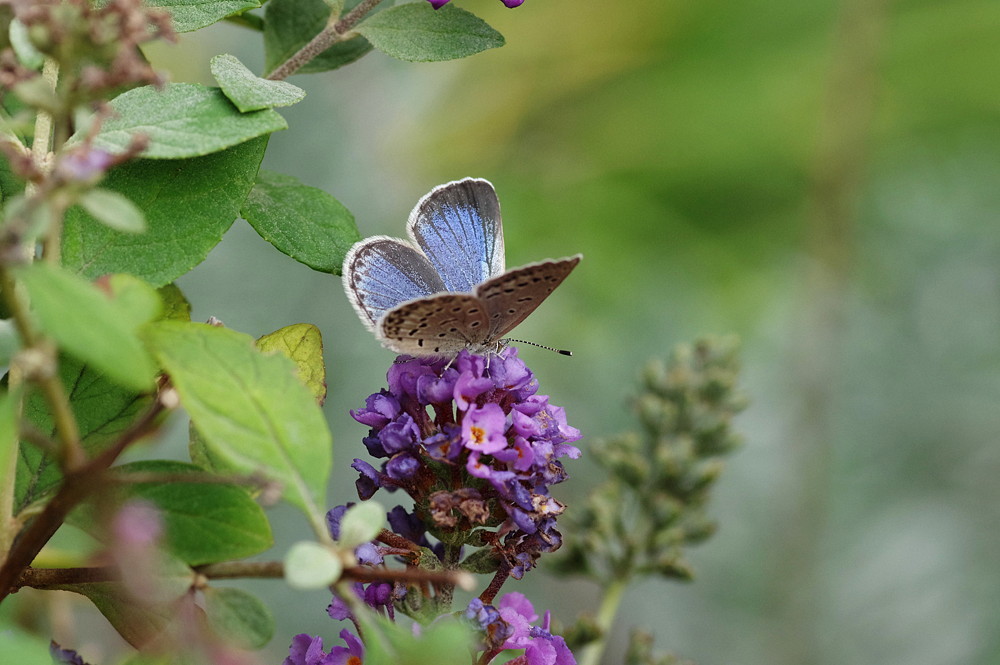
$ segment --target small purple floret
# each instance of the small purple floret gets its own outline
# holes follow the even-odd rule
[[[524,650],[523,654],[508,661],[508,665],[575,665],[575,659],[562,637],[551,633],[550,628],[551,619],[549,611],[545,613],[541,625],[533,625],[539,618],[530,601],[521,593],[513,592],[505,595],[496,607],[483,604],[479,598],[473,598],[463,615],[480,630],[483,636],[483,648],[489,650]]]
[[[307,634],[300,634],[295,636],[289,649],[289,656],[283,661],[283,665],[359,665],[363,662],[364,648],[359,638],[348,630],[344,628],[339,634],[347,646],[332,646],[328,654],[323,651],[322,637],[312,637]]]
[[[52,662],[61,665],[87,665],[76,651],[71,649],[63,649],[59,644],[54,641],[50,641],[50,655]]]
[[[523,4],[524,0],[501,0],[506,7],[511,8],[517,7]],[[451,0],[427,0],[435,10],[441,8]]]

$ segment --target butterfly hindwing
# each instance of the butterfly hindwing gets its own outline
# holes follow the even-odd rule
[[[513,269],[480,285],[476,290],[476,294],[486,307],[489,323],[489,332],[485,342],[490,343],[500,339],[514,328],[536,309],[569,274],[580,261],[581,256],[577,255],[566,259],[548,260]]]
[[[384,236],[373,236],[355,244],[346,256],[343,270],[345,290],[349,299],[362,320],[373,331],[377,322],[385,312],[406,301],[428,296],[445,290],[444,282],[424,255],[413,246],[400,240]]]
[[[577,265],[581,256],[538,262],[505,272],[503,231],[499,203],[493,186],[487,180],[468,178],[441,185],[422,198],[411,213],[406,230],[413,243],[385,236],[375,236],[356,243],[346,255],[343,270],[343,282],[348,298],[364,323],[385,346],[397,352],[416,356],[453,355],[466,348],[474,353],[495,352],[506,335],[540,305]]]
[[[421,199],[412,212],[407,227],[409,235],[420,248],[441,277],[447,291],[471,293],[479,284],[504,272],[504,242],[499,202],[493,186],[487,180],[468,178],[437,187]]]
[[[464,348],[481,345],[488,335],[488,321],[485,306],[475,295],[464,293],[440,293],[433,296],[408,302],[389,310],[378,323],[378,333],[384,345],[397,352],[413,355],[443,355],[454,354]]]

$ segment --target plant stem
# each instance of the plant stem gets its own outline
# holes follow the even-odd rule
[[[119,569],[113,565],[69,568],[28,568],[19,575],[15,588],[28,587],[38,589],[58,588],[66,585],[88,583],[116,581],[121,577]],[[280,561],[229,561],[195,567],[195,572],[208,579],[281,579],[284,575],[284,564]],[[414,569],[404,570],[355,566],[345,570],[344,578],[362,582],[389,581],[455,583],[462,574],[450,571],[429,571]]]
[[[31,150],[33,160],[36,166],[43,168],[49,158],[54,124],[52,114],[43,110],[39,110],[35,118],[34,135]],[[58,78],[59,64],[51,58],[46,58],[42,70],[42,76],[51,90],[55,90],[56,83]]]
[[[56,116],[40,110],[36,118],[35,133],[32,145],[32,158],[37,168],[44,173],[49,173],[52,166],[52,155],[54,150],[58,150],[68,137],[68,112],[60,106]],[[62,219],[65,212],[65,207],[53,205],[50,215],[50,223],[42,240],[43,256],[44,260],[53,265],[59,265],[61,261],[61,247]],[[59,80],[59,63],[48,57],[44,63],[42,73],[43,79],[52,91],[56,93]],[[57,203],[50,196],[49,205]]]
[[[490,583],[487,587],[479,596],[480,600],[485,604],[491,604],[498,593],[500,589],[509,577],[511,569],[510,565],[505,561],[501,561],[500,565]]]
[[[41,512],[20,534],[7,557],[0,566],[0,602],[16,589],[16,585],[21,576],[55,532],[63,523],[68,513],[91,493],[104,486],[104,473],[129,445],[149,434],[156,428],[156,422],[165,408],[161,399],[157,399],[154,403],[142,416],[120,435],[116,442],[93,459],[78,467],[68,469],[56,494],[45,506]]]
[[[358,22],[383,0],[364,0],[339,20],[333,14],[324,29],[287,60],[265,77],[271,80],[283,80],[294,73],[317,56],[345,37]]]
[[[32,328],[26,306],[18,292],[18,286],[6,267],[0,267],[0,288],[9,311],[14,321],[17,332],[25,349],[33,349],[50,355],[50,360],[53,370],[36,379],[52,412],[54,426],[60,443],[61,461],[64,468],[70,469],[82,463],[84,455],[80,447],[79,432],[75,417],[70,407],[68,397],[55,369],[56,363],[53,350],[44,348],[42,341]]]
[[[213,579],[260,578],[280,578],[284,576],[284,564],[280,561],[247,562],[241,561],[233,561],[210,564],[196,568],[198,573],[208,578]]]
[[[596,624],[601,630],[601,638],[585,647],[578,662],[579,665],[596,665],[600,662],[608,642],[608,638],[624,594],[628,580],[616,578],[604,589],[604,593],[596,619]]]

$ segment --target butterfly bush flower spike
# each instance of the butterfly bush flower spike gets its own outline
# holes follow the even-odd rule
[[[393,530],[418,545],[429,546],[428,533],[452,544],[457,536],[479,527],[495,529],[489,539],[496,556],[507,564],[512,576],[519,579],[541,554],[557,549],[562,541],[555,522],[565,507],[549,494],[550,487],[567,479],[561,458],[577,458],[581,451],[570,443],[581,438],[578,430],[567,423],[564,410],[550,403],[547,396],[537,394],[538,382],[511,346],[489,360],[462,350],[454,360],[400,357],[388,370],[388,388],[368,397],[363,408],[350,412],[354,419],[371,427],[364,444],[372,455],[383,460],[380,470],[363,460],[355,459],[360,497],[368,498],[381,488],[390,491],[402,489],[415,500],[412,514],[399,507],[388,515]]]

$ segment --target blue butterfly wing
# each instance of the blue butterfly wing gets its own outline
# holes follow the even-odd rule
[[[367,327],[374,331],[378,321],[385,312],[406,301],[429,296],[446,290],[445,284],[435,268],[421,252],[406,242],[386,236],[374,236],[356,243],[347,254],[343,267],[343,283],[347,297]]]
[[[410,216],[407,229],[410,236],[423,252],[444,283],[446,290],[456,292],[472,292],[477,285],[504,272],[504,244],[499,202],[493,187],[487,180],[469,178],[437,187],[419,201]]]

